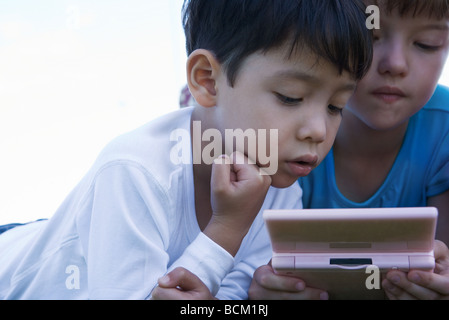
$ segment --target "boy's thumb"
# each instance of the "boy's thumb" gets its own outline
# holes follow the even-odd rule
[[[214,163],[212,169],[211,184],[213,188],[219,190],[226,189],[229,184],[231,172],[231,159],[226,155],[222,155],[213,161]]]

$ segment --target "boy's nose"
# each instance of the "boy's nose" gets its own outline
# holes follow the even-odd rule
[[[379,57],[378,70],[380,74],[385,75],[389,75],[393,77],[402,77],[406,75],[408,71],[408,65],[406,53],[406,50],[402,44],[397,42],[384,43],[382,50],[380,50]]]
[[[308,141],[318,143],[325,141],[327,131],[326,122],[325,118],[318,114],[303,119],[302,125],[297,132],[297,138],[302,141]]]

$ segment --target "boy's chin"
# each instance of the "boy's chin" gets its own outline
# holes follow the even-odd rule
[[[297,178],[284,176],[273,175],[272,177],[271,175],[272,181],[271,186],[273,187],[282,189],[283,188],[287,188],[291,186],[295,183],[297,183]]]

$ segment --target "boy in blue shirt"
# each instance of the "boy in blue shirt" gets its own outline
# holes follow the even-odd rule
[[[370,71],[359,84],[344,113],[342,123],[332,150],[323,163],[308,176],[298,179],[303,191],[303,203],[305,208],[345,208],[436,206],[439,210],[437,239],[449,244],[449,90],[437,84],[447,58],[449,47],[449,4],[445,1],[380,0],[376,1],[364,1],[381,7],[381,28],[374,31],[374,59]],[[449,297],[449,252],[443,242],[436,242],[436,268],[434,273],[413,271],[408,274],[392,270],[382,284],[390,299],[436,299]],[[251,292],[253,298],[273,296],[287,288],[304,288],[304,284],[287,278],[261,277],[272,274],[271,267],[265,266],[256,272]],[[296,291],[291,298],[308,298],[306,291]]]

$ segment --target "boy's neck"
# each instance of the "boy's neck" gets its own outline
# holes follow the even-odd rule
[[[378,130],[371,128],[353,114],[350,112],[346,112],[342,121],[341,126],[336,138],[335,145],[335,149],[338,149],[341,154],[345,154],[352,157],[377,158],[385,156],[397,155],[402,145],[408,126],[408,121],[395,128],[387,130]]]
[[[390,130],[375,130],[369,127],[350,112],[346,112],[334,145],[334,154],[335,176],[337,185],[341,193],[347,198],[355,202],[364,202],[374,195],[384,182],[396,160],[401,148],[407,128],[407,123]]]
[[[201,230],[205,228],[209,222],[212,215],[212,208],[210,204],[210,185],[212,170],[212,166],[202,162],[201,164],[193,164],[194,185],[195,203],[195,207],[198,224]],[[209,128],[210,122],[205,111],[202,107],[198,107],[193,110],[191,124],[192,126],[194,121],[201,121],[201,135]],[[192,152],[202,152],[203,147],[202,145],[201,150],[192,150]],[[193,147],[193,140],[192,145]]]

